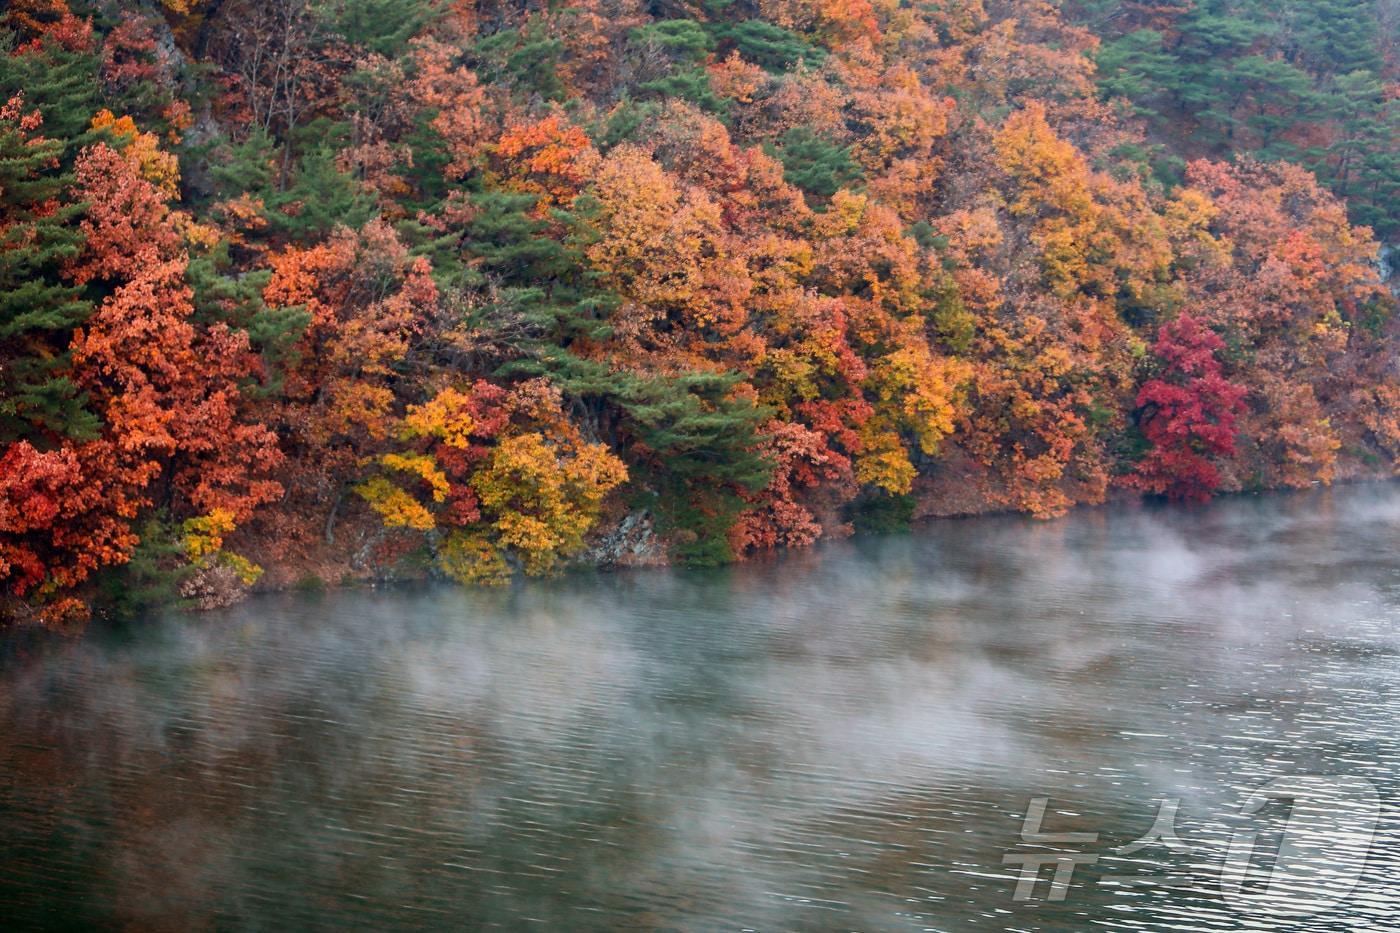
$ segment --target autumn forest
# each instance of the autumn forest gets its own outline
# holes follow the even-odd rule
[[[1201,502],[1212,495],[1392,476],[1400,456],[1400,325],[1383,244],[1400,244],[1400,3],[1395,0],[530,0],[8,0],[0,21],[0,618],[65,629],[162,605],[223,606],[251,589],[438,577],[479,585],[556,573],[573,564],[719,563],[928,518],[1005,510],[1050,519],[1077,505],[1138,496]]]

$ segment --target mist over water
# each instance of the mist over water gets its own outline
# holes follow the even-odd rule
[[[1209,507],[1099,509],[1047,524],[1011,517],[937,523],[901,537],[855,540],[721,570],[584,575],[485,592],[453,588],[263,597],[215,615],[166,617],[72,642],[10,644],[0,658],[0,919],[5,928],[255,929],[378,928],[889,930],[1380,930],[1400,928],[1400,737],[1400,486],[1381,485],[1216,502]],[[1355,883],[1341,904],[1297,917],[1294,881],[1234,900],[1222,894],[1218,869],[1242,829],[1255,831],[1265,868],[1291,814],[1287,801],[1243,815],[1250,791],[1298,774],[1361,778],[1381,796],[1373,838],[1328,831],[1320,866],[1333,890]],[[1029,901],[1014,900],[1018,869],[1005,856],[1061,849],[1099,855],[1076,869],[1064,900],[1047,900],[1051,867]],[[1157,846],[1115,853],[1149,832],[1162,798],[1180,801],[1175,830],[1190,853]],[[1096,841],[1059,845],[1023,841],[1023,818],[1034,797],[1050,798],[1042,832],[1099,833]],[[1293,802],[1296,814],[1332,813],[1331,805]]]

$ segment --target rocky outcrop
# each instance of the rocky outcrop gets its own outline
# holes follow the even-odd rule
[[[629,513],[610,531],[602,535],[583,553],[577,559],[577,563],[605,568],[616,567],[657,566],[668,564],[667,547],[655,531],[653,518],[648,511],[643,510]]]

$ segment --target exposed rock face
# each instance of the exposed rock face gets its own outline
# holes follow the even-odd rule
[[[208,610],[226,607],[241,601],[248,594],[248,586],[244,584],[232,568],[217,564],[199,570],[180,586],[180,596],[191,602],[194,608]]]
[[[655,532],[653,520],[649,512],[643,511],[627,513],[613,530],[600,537],[592,546],[578,557],[579,564],[605,567],[656,566],[668,564],[667,551],[664,543]]]

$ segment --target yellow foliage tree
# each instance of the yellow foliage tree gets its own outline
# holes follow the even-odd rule
[[[578,551],[585,533],[597,519],[599,507],[605,494],[626,479],[626,467],[602,445],[577,442],[551,443],[541,433],[531,432],[505,438],[494,450],[486,466],[476,474],[472,482],[490,519],[499,543],[516,553],[527,573],[534,575],[550,572],[560,558]]]
[[[116,117],[110,110],[104,109],[95,114],[90,126],[94,131],[107,130],[119,141],[124,155],[138,170],[142,177],[156,185],[168,197],[178,200],[180,175],[178,157],[160,149],[158,137],[152,133],[144,133],[139,130],[130,116]]]
[[[245,585],[250,585],[257,581],[263,572],[262,568],[239,555],[223,549],[225,536],[230,534],[237,528],[232,511],[216,508],[206,515],[191,518],[182,523],[183,543],[188,559],[193,566],[203,568],[218,562],[230,567]]]

